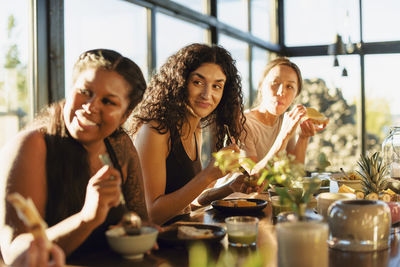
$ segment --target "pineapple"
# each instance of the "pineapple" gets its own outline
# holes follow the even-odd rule
[[[378,199],[378,196],[384,194],[387,188],[388,184],[388,180],[386,176],[388,172],[387,164],[386,166],[382,160],[379,156],[379,152],[375,152],[371,157],[361,155],[361,159],[357,162],[360,168],[360,171],[357,171],[360,176],[362,180],[363,189],[366,197],[366,199]]]

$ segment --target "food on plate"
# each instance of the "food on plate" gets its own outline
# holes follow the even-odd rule
[[[361,180],[362,178],[355,172],[348,172],[347,175],[342,174],[342,175],[337,176],[333,176],[333,178],[336,180],[340,180],[338,181],[344,180],[348,181],[351,180],[351,181],[356,180]]]
[[[51,244],[47,237],[45,232],[47,225],[42,218],[36,208],[32,200],[29,198],[26,199],[18,193],[13,193],[8,195],[7,199],[13,206],[16,209],[18,217],[23,221],[26,226],[35,238],[41,237],[45,240],[47,248],[51,248]]]
[[[329,118],[326,117],[317,110],[314,108],[310,107],[306,107],[306,112],[305,118],[311,121],[315,124],[325,124],[329,122]]]
[[[197,239],[213,237],[213,231],[210,229],[205,229],[197,228],[193,226],[179,226],[178,229],[178,233],[177,235],[179,239]]]
[[[218,205],[226,207],[250,207],[255,206],[258,204],[255,202],[244,200],[218,200],[217,202],[217,206]]]
[[[353,193],[353,194],[355,193],[355,189],[352,188],[344,184],[342,184],[339,188],[338,192],[341,193]]]
[[[363,191],[357,190],[355,191],[356,199],[364,199],[365,197],[365,195]]]

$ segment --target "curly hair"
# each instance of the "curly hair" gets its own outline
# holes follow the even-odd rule
[[[215,148],[218,150],[223,147],[223,143],[225,135],[224,124],[228,126],[233,137],[238,140],[244,128],[245,118],[243,114],[243,97],[241,89],[241,79],[230,53],[222,47],[217,45],[210,46],[205,44],[193,43],[181,49],[176,53],[168,58],[166,62],[153,77],[146,91],[142,101],[138,106],[137,111],[134,115],[132,130],[132,134],[136,133],[143,123],[147,123],[154,120],[157,124],[154,128],[161,134],[170,133],[170,141],[173,142],[179,138],[179,134],[186,119],[188,100],[188,92],[187,87],[190,74],[205,63],[214,63],[220,66],[226,77],[226,81],[222,98],[216,109],[206,117],[201,119],[201,127],[203,128],[215,122],[216,138]]]

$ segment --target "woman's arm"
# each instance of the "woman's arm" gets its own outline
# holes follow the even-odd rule
[[[303,164],[305,163],[305,158],[306,152],[310,138],[316,134],[316,133],[321,131],[326,128],[327,124],[327,122],[319,126],[314,124],[314,123],[309,120],[305,120],[300,123],[300,128],[301,130],[298,138],[296,143],[289,144],[287,148],[287,152],[292,154],[296,156],[296,161]]]
[[[8,263],[12,262],[19,253],[28,248],[29,244],[32,239],[32,234],[22,234],[29,231],[19,218],[10,204],[6,202],[5,198],[9,193],[17,192],[26,198],[30,197],[41,215],[45,219],[45,210],[47,201],[52,201],[47,199],[46,151],[46,147],[44,136],[36,130],[19,134],[16,140],[7,145],[2,152],[1,167],[0,175],[3,180],[2,194],[0,212],[2,220],[1,227],[9,225],[14,232],[9,234],[9,238],[1,238],[1,249],[3,253],[5,261]],[[50,240],[54,241],[68,254],[78,247],[89,235],[105,218],[111,205],[112,206],[118,204],[118,190],[115,189],[120,182],[120,177],[118,172],[114,169],[107,167],[103,167],[89,182],[85,203],[85,207],[78,213],[47,229],[46,232]],[[111,174],[118,178],[114,181],[105,181]],[[103,192],[107,191],[107,195]]]
[[[176,215],[188,205],[214,180],[218,178],[222,175],[219,169],[213,166],[213,162],[197,175],[187,184],[175,192],[165,195],[166,179],[166,159],[168,155],[168,142],[169,134],[160,134],[148,124],[144,124],[137,133],[135,143],[139,156],[142,168],[147,205],[150,218],[151,221],[158,224],[162,224]]]

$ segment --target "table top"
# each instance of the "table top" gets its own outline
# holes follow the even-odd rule
[[[188,266],[188,251],[186,247],[176,247],[160,246],[159,250],[154,250],[149,254],[145,255],[143,259],[139,260],[131,260],[125,259],[110,250],[102,251],[87,255],[83,258],[67,261],[68,266],[141,266],[145,267],[150,266],[177,266],[181,267]],[[214,243],[208,246],[208,251],[212,259],[216,260],[222,251],[233,251],[239,255],[239,259],[245,259],[247,255],[256,250],[260,251],[267,263],[266,266],[277,266],[277,244],[274,226],[271,219],[272,208],[269,202],[266,208],[250,215],[260,218],[257,245],[255,248],[234,248],[228,245],[227,236],[220,243]],[[394,267],[400,266],[400,232],[391,234],[391,245],[389,249],[381,251],[357,253],[358,252],[346,252],[333,249],[329,249],[329,267],[339,266],[343,267],[348,266],[352,267],[359,266]],[[196,222],[210,224],[224,225],[225,218],[232,215],[215,210],[210,205],[191,212],[191,215],[181,216],[176,219],[181,222]]]

